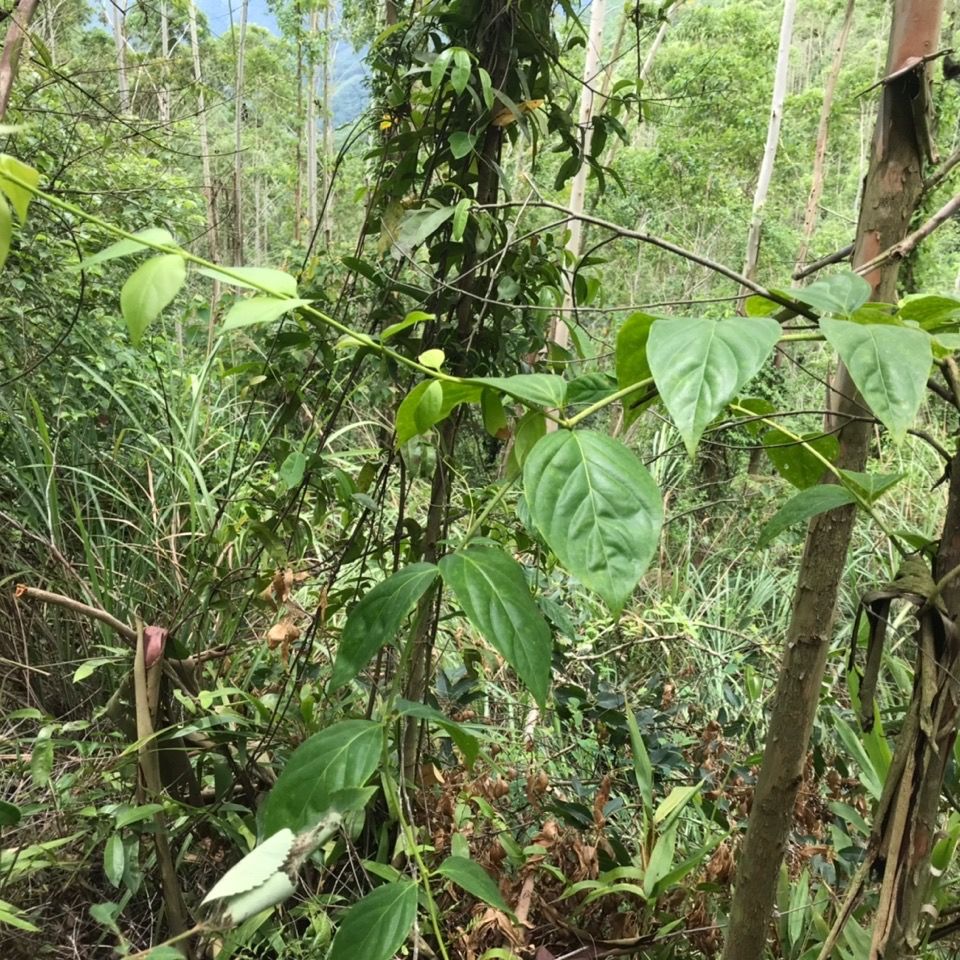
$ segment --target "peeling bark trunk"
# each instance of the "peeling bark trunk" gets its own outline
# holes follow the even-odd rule
[[[751,280],[755,278],[759,256],[763,212],[772,179],[778,146],[788,79],[789,61],[796,8],[796,0],[785,0],[782,17],[768,131],[754,196],[752,218],[748,235],[745,262],[742,273]]]
[[[116,51],[119,104],[120,114],[126,114],[130,113],[130,100],[126,53],[125,19],[127,6],[126,0],[111,0],[109,7]]]
[[[8,105],[19,63],[22,47],[26,36],[26,32],[39,4],[39,0],[20,0],[11,16],[11,21],[6,34],[2,54],[0,54],[0,122],[4,118]]]
[[[242,0],[240,16],[239,35],[236,58],[235,101],[235,143],[234,188],[235,238],[234,242],[236,262],[241,265],[244,261],[243,175],[243,152],[242,137],[244,106],[243,100],[244,84],[246,32],[249,0]]]
[[[316,103],[319,78],[319,67],[314,55],[310,56],[308,96],[306,110],[306,186],[307,194],[308,244],[312,244],[314,233],[317,227],[318,215],[318,184],[317,180],[318,158]],[[313,45],[319,29],[319,11],[313,10],[310,15],[309,36]]]
[[[606,7],[606,0],[593,0],[583,79],[578,122],[581,131],[583,158],[590,154],[595,100],[594,86],[601,72],[599,65],[601,57]],[[584,210],[587,177],[591,166],[584,160],[572,181],[569,205],[571,220],[569,224],[570,236],[566,248],[576,260],[581,256],[583,242],[583,225],[580,218]],[[552,321],[548,337],[563,349],[569,345],[569,328],[565,318],[573,308],[574,298],[572,275],[565,276],[565,294],[562,313]],[[556,428],[552,421],[547,421],[551,427]]]
[[[855,508],[845,507],[817,516],[809,525],[765,747],[747,831],[737,864],[737,878],[723,960],[761,960],[775,899],[776,882],[793,819],[794,804],[802,776],[832,634],[835,607],[855,517]],[[871,158],[860,212],[853,264],[864,263],[905,236],[922,192],[925,136],[916,129],[915,102],[929,86],[929,71],[922,64],[918,72],[911,72],[882,87]],[[909,57],[929,55],[937,50],[943,0],[896,0],[885,73],[889,74]],[[867,460],[871,427],[868,422],[846,419],[864,410],[848,371],[841,367],[834,385],[838,419],[847,421],[839,433],[840,451],[836,465],[847,470],[863,470]],[[874,301],[895,301],[899,263],[893,260],[867,274]]]
[[[836,87],[841,68],[846,45],[852,25],[855,5],[855,0],[847,0],[843,22],[837,40],[834,55],[824,88],[824,95],[819,119],[810,191],[804,213],[801,244],[798,250],[794,274],[800,272],[805,266],[810,244],[817,220],[817,213],[823,189],[829,121]]]

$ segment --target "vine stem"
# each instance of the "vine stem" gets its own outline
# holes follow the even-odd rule
[[[855,499],[858,506],[866,512],[890,541],[901,556],[906,557],[908,552],[893,533],[881,520],[873,509],[872,504],[850,485],[843,475],[842,471],[799,435],[794,433],[781,424],[762,416],[758,417],[752,411],[735,403],[731,403],[730,408],[735,411],[747,415],[752,419],[761,422],[783,434],[802,447],[819,461]]]
[[[519,470],[514,476],[505,481],[497,492],[470,524],[461,541],[459,549],[463,549],[474,536],[482,524],[496,507],[502,501],[509,490],[513,487],[520,476]]]

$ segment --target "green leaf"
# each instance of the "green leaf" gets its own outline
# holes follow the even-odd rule
[[[116,831],[109,838],[104,846],[103,863],[104,873],[108,880],[115,888],[120,886],[126,863],[126,858],[122,835]]]
[[[482,391],[481,401],[482,416],[485,430],[490,436],[501,438],[507,436],[508,426],[508,420],[499,393],[491,389],[487,389]]]
[[[871,294],[871,287],[861,276],[847,270],[819,280],[805,287],[792,289],[786,292],[793,298],[807,304],[822,313],[848,316],[866,303]]]
[[[444,351],[438,348],[432,348],[425,351],[418,356],[418,362],[424,366],[434,370],[439,370],[442,366],[446,359]]]
[[[0,189],[9,199],[21,223],[25,223],[27,217],[28,207],[33,195],[30,190],[23,187],[3,175],[8,174],[16,177],[31,187],[36,188],[40,180],[39,172],[16,158],[9,155],[0,155]]]
[[[671,824],[700,791],[702,784],[698,783],[681,787],[675,787],[671,791],[658,806],[654,814],[653,821],[655,825],[664,823]]]
[[[0,827],[5,826],[16,826],[20,821],[22,816],[22,812],[19,807],[12,803],[6,801],[0,800]]]
[[[134,233],[133,237],[138,239],[123,239],[112,244],[95,254],[82,260],[79,265],[79,269],[85,269],[99,263],[152,249],[148,244],[167,245],[174,245],[173,236],[164,228],[148,228]]]
[[[458,202],[454,211],[451,235],[452,242],[460,242],[464,235],[469,219],[469,214],[472,204],[472,200],[466,196]]]
[[[841,469],[840,473],[844,481],[844,485],[851,488],[865,500],[871,503],[875,502],[880,496],[895,485],[907,475],[903,473],[889,474],[870,473],[851,471]]]
[[[405,216],[398,229],[395,244],[402,256],[410,256],[415,248],[421,245],[452,217],[455,211],[454,205],[440,208],[429,208],[412,211]]]
[[[566,405],[584,405],[596,403],[610,396],[618,388],[617,380],[608,374],[599,372],[591,372],[580,375],[567,383]]]
[[[120,299],[121,311],[126,322],[132,343],[138,345],[147,327],[176,296],[184,284],[186,277],[185,261],[181,256],[174,254],[165,254],[149,258],[128,278],[121,290]]]
[[[652,814],[653,787],[654,783],[652,765],[636,719],[633,708],[628,703],[625,715],[630,741],[634,770],[641,799],[643,803],[642,811],[645,818],[650,818]]]
[[[74,673],[72,680],[74,684],[78,683],[87,678],[103,666],[117,663],[119,661],[114,657],[99,657],[92,658],[81,663]]]
[[[456,159],[460,159],[472,152],[476,142],[476,135],[459,131],[451,134],[449,138],[449,145],[452,156]],[[457,228],[456,219],[453,226],[456,233]],[[457,206],[459,211],[460,206],[464,201],[460,201]],[[469,209],[470,200],[467,200],[467,209]],[[453,239],[460,239],[456,237]]]
[[[658,319],[652,326],[647,345],[649,364],[659,392],[692,458],[703,432],[741,388],[757,373],[772,351],[780,336],[780,325],[771,318],[736,318],[720,321],[703,318]]]
[[[444,381],[429,380],[416,385],[398,407],[396,419],[396,432],[398,445],[402,445],[414,437],[426,432],[449,415],[454,408],[462,403],[479,402],[483,389],[475,384]]]
[[[307,739],[292,753],[260,810],[261,834],[269,836],[287,827],[298,832],[312,828],[330,807],[332,794],[344,789],[364,786],[379,766],[383,740],[383,730],[379,724],[364,720],[346,720],[334,724]]]
[[[416,917],[418,886],[410,880],[404,879],[396,882],[382,885],[351,906],[341,920],[329,954],[330,960],[390,960],[407,939]]]
[[[619,613],[654,556],[662,522],[662,504],[659,490],[646,468],[621,442],[593,431],[556,431],[541,438],[524,462],[524,490],[532,521],[565,568],[589,588],[598,591],[614,614]]]
[[[445,584],[451,589],[469,621],[504,658],[531,691],[539,704],[545,705],[550,674],[552,640],[549,628],[530,594],[522,569],[517,562],[500,549],[491,547],[470,547],[465,550],[445,556],[438,565]]]
[[[227,276],[221,269],[201,267],[196,272],[225,284],[247,289],[264,290],[273,298],[295,298],[297,293],[297,283],[295,278],[287,272],[271,268],[259,267],[223,267],[223,271],[228,271],[233,275]]]
[[[464,49],[458,48],[453,51],[453,66],[451,72],[451,84],[458,95],[462,94],[469,82],[471,70],[471,63],[469,53]]]
[[[488,72],[482,66],[478,70],[478,74],[480,78],[483,102],[488,110],[492,109],[495,99],[491,78]]]
[[[53,766],[54,754],[54,748],[52,740],[47,736],[37,737],[32,746],[30,767],[32,782],[39,787],[45,787],[49,782]]]
[[[658,882],[669,872],[673,862],[676,844],[676,824],[674,823],[659,836],[650,855],[643,881],[643,893],[648,897],[652,894]]]
[[[543,413],[538,410],[530,410],[517,422],[514,433],[514,441],[509,454],[506,471],[508,478],[513,478],[520,472],[530,452],[546,433],[546,421]]]
[[[367,592],[351,610],[343,629],[330,681],[330,689],[335,690],[355,677],[380,648],[394,639],[406,618],[437,577],[438,569],[433,563],[416,563],[399,570]]]
[[[38,927],[31,922],[23,918],[23,911],[12,904],[4,900],[0,900],[0,926],[9,926],[29,932],[40,932]]]
[[[543,407],[558,409],[564,407],[566,390],[566,382],[562,377],[550,374],[519,374],[508,377],[491,377],[473,378],[471,382],[500,390],[525,403]]]
[[[805,446],[799,443],[790,435],[777,428],[771,428],[764,433],[762,440],[766,453],[781,476],[797,489],[804,489],[814,486],[819,483],[826,469],[825,463]],[[802,434],[802,440],[825,459],[832,463],[839,453],[839,442],[835,436],[818,433]]]
[[[960,322],[960,300],[950,297],[934,295],[914,295],[904,298],[899,307],[899,315],[902,320],[917,323],[921,328],[930,332],[946,328],[956,327]]]
[[[452,720],[438,710],[426,704],[401,699],[396,702],[395,707],[399,715],[415,717],[436,724],[448,734],[463,754],[467,766],[471,768],[479,753],[479,736],[490,736],[482,727],[475,732],[462,724]]]
[[[763,528],[758,541],[759,547],[765,547],[778,535],[789,527],[827,511],[857,502],[853,493],[838,484],[823,484],[800,491],[784,504]]]
[[[435,90],[438,88],[444,77],[453,55],[453,48],[449,48],[442,51],[438,54],[431,67],[431,87]]]
[[[256,296],[236,302],[229,310],[221,327],[222,332],[257,324],[272,322],[290,311],[309,305],[312,301],[304,299],[281,299],[264,296]]]
[[[279,469],[279,476],[288,491],[299,486],[304,477],[308,459],[302,452],[292,451],[285,459]]]
[[[771,401],[765,398],[757,398],[751,397],[738,399],[736,402],[738,406],[743,408],[756,418],[745,420],[742,425],[752,437],[758,437],[769,428],[760,418],[776,412],[776,407]]]
[[[913,423],[924,397],[932,360],[931,339],[925,332],[910,328],[886,325],[865,325],[823,317],[820,322],[821,329],[848,369],[853,380],[871,410],[888,429],[895,441],[902,440]]]
[[[514,915],[504,899],[497,884],[478,863],[462,856],[448,856],[437,869],[438,874],[452,881],[468,893],[509,916]]]
[[[622,325],[617,335],[615,355],[615,364],[618,386],[623,389],[651,378],[652,374],[647,355],[647,345],[651,328],[657,318],[645,313],[638,312],[631,315]],[[624,424],[631,423],[654,398],[650,397],[646,402],[640,402],[645,392],[639,392],[635,395],[624,399]],[[655,390],[651,384],[649,392],[653,394]]]
[[[412,326],[418,324],[436,319],[435,314],[419,310],[415,310],[410,312],[400,321],[387,327],[381,332],[380,337],[381,342],[384,342],[395,335]]]
[[[9,206],[4,198],[0,195],[0,270],[5,263],[10,251],[12,236],[12,229],[13,221]]]

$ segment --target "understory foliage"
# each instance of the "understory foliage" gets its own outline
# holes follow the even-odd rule
[[[876,811],[923,674],[921,638],[953,636],[929,564],[943,525],[960,401],[959,239],[952,219],[907,253],[896,303],[874,303],[870,283],[844,260],[801,282],[792,280],[822,93],[844,4],[813,0],[797,22],[791,83],[756,283],[738,276],[768,108],[780,5],[762,0],[612,4],[589,137],[577,119],[590,11],[544,0],[363,4],[275,0],[272,26],[213,28],[190,2],[130,5],[120,66],[114,40],[86,4],[67,2],[37,14],[0,136],[0,488],[0,753],[0,944],[3,957],[432,957],[476,959],[718,956],[761,757],[807,520],[846,506],[858,512],[815,726],[769,930],[769,957],[814,960],[842,915],[831,956],[866,958],[883,891],[865,873]],[[887,4],[862,0],[837,87],[814,250],[827,255],[852,241],[889,24]],[[953,950],[959,775],[950,763],[925,895],[921,956]],[[875,435],[866,472],[838,468],[838,425],[824,425],[826,382],[841,362],[849,371]],[[368,96],[356,116],[338,116],[315,82],[345,52],[364,59]],[[931,94],[943,160],[953,152],[957,92],[939,65]],[[318,218],[311,223],[303,142],[306,123],[321,124]],[[569,185],[588,169],[585,249],[570,251]],[[948,177],[929,184],[915,227],[950,198]],[[200,116],[212,166],[201,164]],[[117,69],[131,82],[118,107]]]

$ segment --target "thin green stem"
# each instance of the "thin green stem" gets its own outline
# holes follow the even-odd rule
[[[588,406],[572,417],[560,420],[560,424],[565,428],[570,429],[588,417],[610,405],[654,384],[653,378],[650,377],[620,389]]]
[[[757,417],[755,412],[732,402],[729,407],[736,412],[741,413],[778,431],[811,454],[837,479],[838,483],[854,497],[858,505],[866,512],[893,544],[895,548],[902,556],[906,556],[907,552],[900,542],[877,515],[869,501],[856,490],[843,475],[843,471],[838,468],[811,444],[781,424],[765,417]]]
[[[513,487],[520,475],[519,472],[512,477],[505,481],[497,492],[470,524],[461,541],[458,549],[463,549],[493,510],[504,498],[507,492]]]

